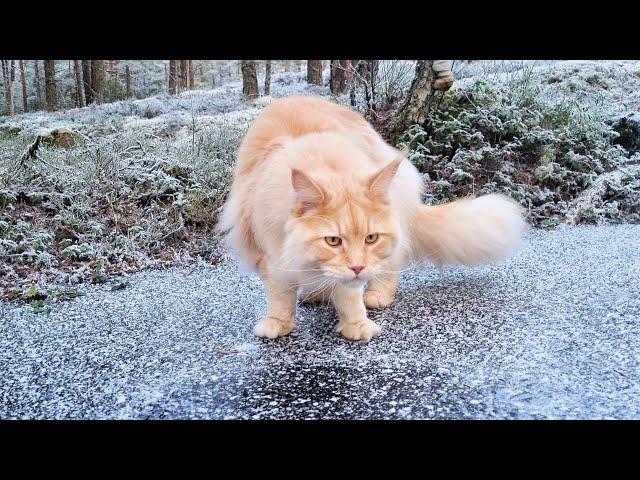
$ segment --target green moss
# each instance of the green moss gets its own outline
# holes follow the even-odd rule
[[[74,146],[77,142],[77,136],[72,130],[64,128],[57,128],[46,133],[42,135],[42,141],[47,144],[57,147],[64,148],[70,148]]]

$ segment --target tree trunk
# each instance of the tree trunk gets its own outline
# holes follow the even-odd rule
[[[365,95],[368,107],[370,111],[376,111],[376,97],[377,77],[379,61],[377,60],[366,60],[360,64],[362,67],[361,75],[364,79]]]
[[[345,91],[347,83],[347,73],[349,66],[349,60],[330,60],[330,89],[332,93],[342,93]]]
[[[45,90],[48,111],[54,111],[58,109],[57,101],[57,97],[55,75],[55,64],[54,60],[44,60]]]
[[[169,95],[173,95],[177,94],[177,88],[178,66],[178,60],[169,60],[169,78],[168,82],[169,88]]]
[[[2,73],[2,83],[5,88],[5,101],[7,96],[7,92],[6,87],[8,83],[7,78],[8,78],[8,74],[7,61],[5,60],[0,60],[0,62]]]
[[[127,98],[132,98],[132,93],[131,74],[129,65],[126,65],[125,68],[126,93]]]
[[[14,69],[14,65],[13,61],[9,62],[8,60],[2,60],[2,70],[3,78],[5,89],[5,97],[7,105],[7,112],[11,117],[14,113],[13,90],[13,85],[12,70]]]
[[[322,85],[322,60],[307,60],[307,82],[311,84]]]
[[[104,89],[105,67],[103,60],[91,60],[91,88],[93,91],[94,98],[93,99],[94,103],[102,104],[104,100]]]
[[[375,107],[376,102],[377,88],[378,84],[378,80],[379,60],[368,60],[368,70],[372,101]]]
[[[356,88],[357,78],[356,71],[359,60],[349,60],[348,76],[347,76],[350,88],[350,103],[352,107],[356,107],[357,102],[356,99]]]
[[[88,60],[81,60],[82,68],[83,84],[83,88],[85,95],[85,105],[88,105],[93,102],[94,95],[92,90],[91,71],[91,62]]]
[[[15,115],[15,103],[14,99],[15,95],[15,61],[11,59],[10,63],[7,87],[7,100],[9,111],[9,115]]]
[[[406,98],[390,122],[389,132],[394,140],[398,137],[412,125],[417,124],[424,125],[428,117],[429,108],[434,92],[433,84],[435,80],[435,74],[433,70],[433,60],[418,60],[415,71],[415,75]]]
[[[284,72],[288,73],[289,71],[290,73],[290,67],[291,61],[289,60],[285,60],[284,67]]]
[[[270,60],[266,60],[265,67],[265,76],[264,93],[266,96],[270,95],[271,73],[272,61]]]
[[[189,82],[188,61],[186,60],[180,60],[180,74],[179,78],[180,82],[179,86],[180,92],[188,90],[189,86]]]
[[[76,86],[76,98],[77,100],[76,105],[81,108],[86,106],[86,99],[84,89],[82,68],[80,60],[73,60],[74,66],[74,70]]]
[[[34,77],[36,93],[37,103],[38,108],[43,108],[43,104],[44,104],[43,100],[42,89],[41,87],[42,83],[40,74],[39,61],[34,59]]]
[[[189,85],[189,89],[192,90],[195,88],[195,72],[193,62],[193,60],[188,60],[188,65]]]
[[[26,73],[26,69],[24,60],[19,60],[19,66],[21,74],[21,86],[22,90],[23,108],[23,112],[27,112],[28,107],[28,103],[27,99],[28,97],[27,90]]]
[[[110,60],[109,65],[108,72],[111,79],[111,86],[110,91],[113,98],[110,100],[118,100],[118,96],[119,88],[118,84],[119,80],[118,61],[116,60]]]
[[[165,84],[167,87],[167,93],[169,90],[169,78],[168,67],[166,63],[164,63],[164,74]]]
[[[111,77],[111,81],[115,84],[118,80],[118,65],[116,61],[114,60],[109,60],[109,74]]]
[[[252,99],[258,97],[259,93],[257,79],[256,64],[255,60],[242,60],[241,65],[242,74],[243,80],[243,92],[244,96],[248,99]]]

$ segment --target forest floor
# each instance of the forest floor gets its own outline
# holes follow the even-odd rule
[[[293,94],[331,96],[328,87],[307,85],[303,73],[274,74],[270,95],[247,103],[242,97],[240,81],[209,90],[189,91],[175,97],[159,96],[51,113],[35,112],[0,120],[0,283],[2,298],[29,304],[35,312],[45,311],[57,302],[82,295],[81,284],[110,282],[111,288],[125,288],[127,274],[148,268],[220,262],[224,256],[213,228],[230,184],[236,149],[253,118],[274,98]],[[398,144],[422,173],[427,185],[426,203],[439,203],[470,194],[500,192],[509,195],[526,207],[530,224],[549,228],[562,224],[640,222],[640,118],[620,129],[616,122],[640,112],[640,61],[559,61],[553,62],[493,61],[489,62],[456,62],[453,70],[458,79],[453,89],[440,97],[427,125],[410,129]],[[44,135],[37,157],[21,159],[38,135]],[[389,68],[380,87],[380,99],[392,91]],[[350,97],[346,94],[333,99],[348,105]]]
[[[561,226],[553,230],[531,229],[519,254],[505,263],[471,269],[459,267],[413,269],[403,274],[396,299],[388,309],[370,314],[382,328],[382,335],[366,344],[348,342],[335,331],[336,317],[331,306],[299,306],[297,329],[290,335],[270,342],[253,336],[252,325],[266,312],[266,300],[258,277],[241,273],[235,262],[145,271],[130,275],[128,288],[114,290],[105,285],[83,286],[85,296],[54,306],[48,314],[36,314],[28,307],[0,302],[0,418],[230,418],[277,419],[527,418],[638,418],[640,414],[640,258],[638,254],[639,225]]]

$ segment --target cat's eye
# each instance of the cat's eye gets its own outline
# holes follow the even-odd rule
[[[340,237],[332,236],[328,236],[326,237],[325,238],[326,243],[331,246],[336,246],[340,245],[342,241]]]
[[[370,244],[371,244],[376,242],[378,238],[378,234],[370,234],[365,237],[365,243]]]

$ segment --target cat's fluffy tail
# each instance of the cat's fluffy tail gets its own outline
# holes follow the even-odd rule
[[[523,209],[514,201],[502,195],[491,194],[475,198],[466,198],[448,204],[420,207],[412,219],[412,253],[416,260],[427,259],[436,264],[461,264],[470,266],[502,260],[513,254],[517,249],[527,225],[523,217]]]

